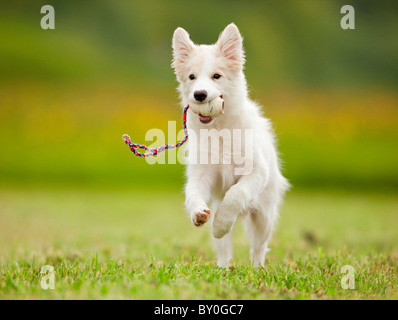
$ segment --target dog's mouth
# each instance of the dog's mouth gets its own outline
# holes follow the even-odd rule
[[[210,116],[204,116],[200,114],[199,115],[199,119],[201,123],[206,124],[211,122],[214,118]]]

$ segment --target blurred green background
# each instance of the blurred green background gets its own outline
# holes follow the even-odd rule
[[[246,2],[236,1],[100,1],[20,1],[0,3],[0,142],[1,146],[0,179],[2,186],[46,187],[83,186],[106,188],[128,188],[141,187],[181,190],[185,179],[182,165],[148,165],[145,160],[133,156],[121,139],[122,133],[129,133],[136,142],[145,143],[145,132],[152,128],[160,128],[167,132],[167,121],[177,120],[177,130],[181,127],[181,110],[178,104],[177,83],[171,67],[171,39],[174,29],[180,26],[186,29],[195,43],[214,43],[222,30],[229,22],[235,22],[243,35],[247,58],[246,73],[252,98],[262,104],[264,112],[274,123],[285,174],[295,188],[338,188],[384,190],[398,189],[397,151],[398,127],[398,3],[394,1],[319,1],[315,0]],[[352,4],[356,11],[356,30],[342,30],[340,26],[340,7],[345,4]],[[41,30],[40,7],[49,3],[55,7],[55,30]]]

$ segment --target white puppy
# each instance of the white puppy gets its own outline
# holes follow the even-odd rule
[[[269,121],[261,115],[260,107],[249,99],[243,68],[245,60],[242,44],[242,38],[235,24],[230,24],[224,30],[215,45],[196,45],[191,41],[187,32],[181,28],[176,29],[173,36],[173,67],[180,85],[179,89],[183,106],[195,103],[205,103],[221,95],[225,103],[224,114],[215,117],[198,115],[188,110],[187,126],[190,134],[188,141],[188,155],[200,155],[200,161],[187,163],[186,206],[194,225],[199,226],[211,220],[219,267],[228,267],[232,256],[232,229],[238,217],[242,217],[251,247],[251,258],[254,266],[264,266],[265,257],[272,232],[278,216],[278,207],[288,186],[288,181],[281,175],[272,127]],[[240,128],[244,142],[237,145],[233,140],[233,151],[227,148],[224,140],[219,143],[225,148],[205,148],[192,137],[196,136],[202,142],[208,138],[202,139],[207,131],[201,129],[214,129],[211,133],[228,130],[233,131]],[[242,168],[242,163],[237,163],[236,159],[219,163],[207,163],[208,156],[213,157],[212,152],[216,152],[222,159],[237,155],[243,155],[245,170],[238,171]],[[217,141],[229,135],[220,134]],[[236,137],[231,133],[228,137]]]

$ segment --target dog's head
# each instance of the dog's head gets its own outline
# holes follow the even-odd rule
[[[173,61],[172,65],[180,83],[180,89],[184,103],[205,103],[219,96],[226,98],[231,89],[231,81],[235,80],[238,74],[242,71],[245,59],[242,44],[242,38],[235,24],[230,24],[224,30],[219,37],[218,41],[213,45],[196,45],[191,41],[188,33],[183,28],[177,28],[174,33],[172,45],[173,49]],[[210,117],[200,117],[201,122],[206,123],[211,121]]]

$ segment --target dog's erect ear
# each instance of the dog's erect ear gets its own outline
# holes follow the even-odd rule
[[[216,44],[217,49],[219,54],[224,57],[233,65],[242,67],[245,61],[243,49],[243,40],[237,27],[233,22],[224,29],[219,38]]]
[[[194,48],[194,43],[190,40],[189,35],[184,29],[179,27],[175,31],[173,35],[172,47],[173,49],[173,60],[172,67],[175,68],[179,63],[183,63],[187,61],[187,59]]]

